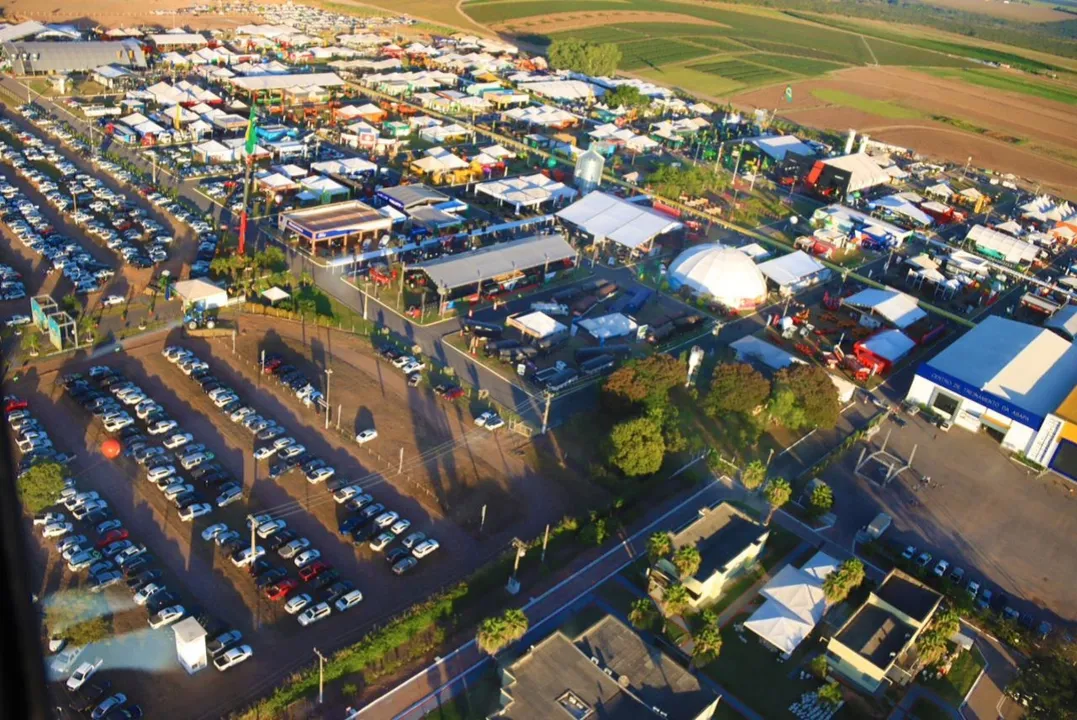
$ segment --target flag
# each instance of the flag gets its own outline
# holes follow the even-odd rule
[[[181,105],[177,104],[175,107],[174,122],[174,129],[178,131],[181,130]]]
[[[787,86],[784,94],[786,102],[793,102],[793,90],[791,86]]]
[[[256,104],[252,102],[245,139],[245,150],[248,157],[253,155],[256,145]]]

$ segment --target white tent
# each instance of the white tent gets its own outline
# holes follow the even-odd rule
[[[556,214],[559,218],[593,236],[596,242],[611,240],[630,249],[640,248],[657,236],[680,228],[683,224],[646,206],[595,190]]]
[[[333,174],[349,177],[379,170],[378,166],[374,163],[359,157],[350,157],[336,160],[323,161],[311,163],[311,170],[318,173]]]
[[[555,201],[574,198],[578,191],[539,173],[530,176],[507,178],[485,182],[477,185],[475,189],[477,193],[482,193],[514,206],[517,214],[522,207],[532,207],[551,200]]]
[[[786,565],[762,588],[761,594],[768,598],[781,604],[793,615],[813,624],[821,619],[825,610],[826,599],[819,579],[791,565]]]
[[[770,644],[788,655],[792,653],[814,628],[814,623],[806,621],[791,612],[780,603],[769,599],[744,623],[744,627],[750,630]]]
[[[801,569],[787,564],[760,591],[767,601],[743,624],[767,642],[788,655],[804,640],[824,615],[827,603],[823,588],[823,581],[827,575],[837,569],[838,564],[835,559],[823,552],[817,552]]]
[[[860,153],[824,160],[824,164],[849,173],[847,192],[851,193],[887,183],[891,180],[891,175],[884,169],[871,157],[862,153]]]
[[[1039,255],[1039,249],[1035,245],[977,224],[967,232],[966,240],[973,242],[976,247],[986,254],[998,257],[1004,261],[1016,265],[1029,264]]]
[[[760,264],[758,269],[781,289],[792,289],[809,284],[813,279],[826,271],[826,267],[813,257],[799,250],[792,253],[772,259]]]
[[[917,300],[913,297],[897,291],[872,288],[866,288],[844,299],[842,303],[856,309],[880,316],[897,328],[905,328],[927,316],[926,312],[919,308]]]

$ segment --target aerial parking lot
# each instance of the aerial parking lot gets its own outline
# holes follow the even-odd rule
[[[218,343],[192,339],[155,342],[65,371],[64,376],[27,374],[15,387],[28,406],[14,415],[13,428],[26,450],[43,460],[53,448],[73,456],[67,468],[89,511],[54,508],[66,517],[36,527],[39,594],[86,591],[96,586],[114,617],[115,641],[83,650],[79,660],[103,660],[94,677],[121,688],[150,716],[165,712],[195,687],[209,709],[228,702],[228,689],[237,679],[250,684],[306,661],[310,647],[363,629],[454,580],[502,549],[520,526],[537,529],[566,510],[560,499],[534,488],[535,507],[510,511],[509,494],[535,477],[515,450],[514,436],[477,427],[468,406],[407,385],[406,377],[358,341],[325,335],[321,341],[333,344],[333,402],[354,408],[340,431],[302,403],[279,379]],[[229,633],[219,650],[244,656],[225,672],[170,673],[168,683],[145,675],[130,663],[129,648],[160,666],[174,667],[175,646],[167,626],[186,616],[197,617],[212,639]],[[273,369],[317,378],[319,340],[285,323],[263,338],[251,321],[242,351],[269,347]],[[491,512],[481,540],[477,536],[478,510],[472,519],[464,514],[463,489],[486,485]],[[56,553],[65,538],[89,554],[72,566]],[[35,429],[75,429],[42,438]],[[361,429],[378,431],[361,444],[355,437]],[[398,473],[400,447],[405,451],[405,473]],[[55,679],[65,681],[71,670],[64,666]],[[250,557],[252,524],[256,555]]]

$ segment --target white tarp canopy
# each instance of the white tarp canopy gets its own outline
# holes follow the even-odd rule
[[[476,186],[476,192],[484,194],[514,206],[517,212],[523,207],[532,207],[551,200],[555,201],[574,198],[578,191],[539,173],[530,176],[507,178],[484,182]]]
[[[933,218],[918,207],[901,193],[888,196],[869,202],[869,207],[876,208],[883,208],[893,213],[905,217],[921,226],[930,226],[933,222]]]
[[[608,339],[630,335],[636,331],[638,324],[626,315],[619,313],[611,313],[601,316],[577,321],[577,324],[598,340],[603,341]]]
[[[646,206],[595,190],[556,214],[559,218],[581,229],[594,237],[595,241],[611,240],[631,249],[639,248],[655,237],[682,227],[681,223]]]
[[[868,338],[860,343],[862,347],[870,351],[873,355],[895,363],[907,354],[917,344],[898,329],[889,329],[880,332]]]
[[[208,309],[220,307],[227,304],[228,298],[226,290],[220,286],[203,279],[190,279],[175,283],[174,288],[175,292],[183,301],[185,305],[198,305]]]
[[[767,600],[743,625],[786,654],[791,653],[807,636],[823,616],[826,608],[826,599],[823,589],[823,581],[827,575],[837,569],[838,564],[835,559],[823,552],[817,552],[801,569],[787,564],[759,591]]]
[[[799,359],[782,349],[768,342],[754,336],[748,335],[730,343],[730,347],[737,353],[738,360],[752,359],[762,363],[773,370],[783,369],[795,363],[805,363]]]
[[[888,183],[892,176],[872,158],[864,153],[857,153],[822,161],[827,165],[850,173],[847,192],[850,193]]]
[[[983,226],[977,225],[969,230],[966,240],[974,243],[976,247],[987,254],[996,255],[1006,262],[1016,265],[1031,263],[1039,254],[1039,249],[1035,245]]]
[[[544,105],[540,106],[531,106],[520,108],[514,108],[501,114],[503,120],[524,122],[528,124],[546,127],[560,126],[580,120],[578,116],[570,112],[549,106]]]
[[[596,94],[596,87],[589,83],[577,80],[551,80],[519,84],[519,88],[527,92],[557,100],[566,100],[570,101],[585,100],[589,101],[594,99]]]
[[[758,266],[761,272],[769,279],[780,287],[795,285],[826,269],[823,265],[813,257],[802,251],[798,251],[766,261]]]
[[[311,164],[312,171],[325,174],[333,174],[350,177],[370,172],[375,172],[379,169],[376,164],[359,157],[351,157],[334,160],[316,162]]]
[[[781,162],[789,152],[806,157],[813,157],[817,154],[814,149],[793,135],[779,135],[777,136],[762,136],[747,140],[750,144],[754,145],[776,161]]]
[[[914,297],[897,291],[872,288],[866,288],[843,300],[846,305],[881,316],[891,324],[898,328],[905,328],[927,316],[926,312],[919,308],[917,301]]]
[[[567,330],[565,325],[541,311],[535,311],[511,319],[512,324],[518,327],[529,336],[540,339],[563,333]]]
[[[806,621],[792,613],[779,602],[768,600],[744,623],[744,627],[750,630],[787,655],[792,653],[814,628],[815,623]]]
[[[278,302],[285,299],[289,298],[291,294],[276,286],[274,286],[262,292],[262,296],[272,303]]]
[[[425,173],[448,172],[469,167],[469,163],[465,161],[446,149],[441,147],[427,149],[425,157],[412,162],[411,165]]]
[[[466,137],[470,133],[467,129],[456,123],[448,125],[427,127],[419,131],[419,137],[428,142],[441,143]]]

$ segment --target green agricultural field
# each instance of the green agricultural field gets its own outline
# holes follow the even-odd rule
[[[1027,95],[1077,106],[1077,87],[1025,78],[999,70],[976,69],[962,70],[953,70],[933,69],[928,72],[938,77],[963,81],[972,84],[1013,93]]]
[[[649,34],[624,30],[613,26],[599,26],[597,27],[589,27],[572,30],[550,36],[550,40],[571,38],[594,43],[615,43],[628,42],[647,38]]]
[[[757,63],[785,71],[810,76],[818,75],[847,66],[838,63],[794,56],[760,53],[754,53],[741,56],[741,59]]]
[[[892,119],[918,119],[922,117],[922,113],[914,109],[905,107],[891,102],[867,98],[855,94],[833,89],[819,88],[810,91],[814,97],[824,102]]]
[[[645,67],[654,68],[681,62],[714,54],[711,50],[669,39],[658,42],[651,39],[628,42],[617,44],[622,52],[622,59],[620,67],[629,70],[633,70]]]
[[[693,70],[714,75],[748,85],[755,85],[790,78],[788,74],[774,69],[736,59],[730,59],[688,66]]]
[[[764,52],[808,57],[814,59],[819,59],[841,62],[845,59],[840,55],[819,49],[809,50],[799,45],[771,42],[764,40],[751,39],[740,41],[745,45]]]
[[[928,51],[922,48],[910,46],[876,38],[863,37],[865,41],[871,48],[879,65],[946,67],[969,67],[972,63],[963,57]]]

